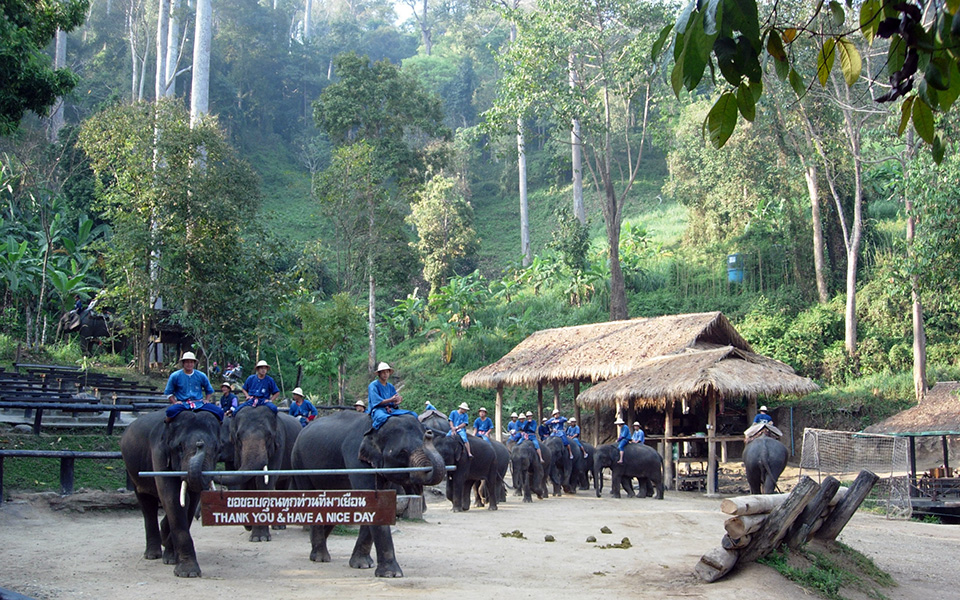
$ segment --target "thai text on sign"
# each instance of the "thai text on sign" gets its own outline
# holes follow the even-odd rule
[[[248,526],[261,525],[388,525],[396,523],[396,490],[355,490],[351,491],[206,491],[201,494],[202,522],[203,526],[238,525]]]

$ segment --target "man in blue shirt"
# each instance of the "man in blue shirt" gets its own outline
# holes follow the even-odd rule
[[[771,416],[767,414],[768,408],[764,405],[759,408],[759,413],[755,417],[752,423],[762,423],[767,422],[772,424],[773,420]]]
[[[468,406],[465,402],[460,405],[456,411],[452,412],[448,418],[451,427],[451,431],[447,433],[447,436],[458,435],[464,444],[469,457],[473,457],[468,439],[466,429],[469,421]]]
[[[165,422],[169,423],[181,412],[188,410],[196,411],[204,410],[214,413],[222,423],[224,412],[215,404],[208,402],[214,391],[206,375],[195,369],[197,360],[193,352],[185,352],[180,360],[182,368],[170,375],[164,393],[172,404],[166,410]]]
[[[633,431],[630,442],[635,443],[643,444],[645,441],[645,435],[643,431],[639,422],[635,421],[633,424]]]
[[[398,408],[403,399],[393,385],[388,381],[394,370],[385,362],[380,362],[377,369],[377,379],[368,384],[368,401],[366,412],[372,416],[372,428],[379,429],[389,417],[402,414],[408,414],[417,415],[412,411]]]
[[[518,445],[523,443],[525,440],[529,440],[533,442],[536,451],[541,462],[545,462],[543,458],[537,434],[537,425],[532,412],[527,410],[526,415],[526,419],[521,425],[520,431],[522,436],[517,443]]]
[[[249,406],[252,407],[263,405],[267,406],[275,414],[279,411],[274,401],[280,394],[280,390],[275,381],[267,373],[270,367],[266,361],[262,360],[257,363],[255,369],[255,373],[249,376],[242,387],[247,397],[247,401],[237,407],[237,411]]]
[[[588,458],[589,456],[580,438],[581,429],[580,428],[575,417],[571,417],[568,422],[568,425],[566,429],[566,434],[568,438],[574,440],[580,447],[584,459]]]
[[[617,440],[617,444],[619,452],[619,458],[618,463],[623,463],[624,450],[626,446],[630,441],[631,435],[629,428],[626,426],[624,421],[618,416],[614,424],[620,426],[619,434]]]
[[[567,418],[561,416],[558,409],[554,409],[552,415],[551,419],[546,422],[550,437],[560,437],[564,446],[567,450],[571,461],[573,458],[572,449],[570,448],[565,429]]]
[[[306,400],[303,391],[300,387],[296,387],[292,392],[293,401],[290,406],[289,411],[290,415],[299,418],[302,427],[305,427],[308,423],[318,416],[318,411],[309,400]]]
[[[487,410],[482,406],[478,411],[478,417],[474,422],[474,435],[489,442],[490,442],[489,435],[490,431],[492,430],[493,424],[492,420],[487,415]]]
[[[239,404],[238,397],[233,393],[232,386],[229,382],[222,382],[221,389],[222,395],[219,402],[221,409],[228,413],[235,411]]]
[[[518,442],[523,439],[524,436],[523,433],[525,429],[526,421],[526,416],[524,412],[520,412],[518,418],[516,422],[516,427],[512,431],[510,438],[513,441]],[[508,431],[510,431],[510,425],[508,425]]]
[[[519,428],[518,419],[518,414],[515,412],[510,415],[511,420],[508,423],[506,427],[509,439],[514,439],[515,434]]]

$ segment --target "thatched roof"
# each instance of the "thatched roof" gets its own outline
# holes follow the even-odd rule
[[[628,373],[650,358],[674,353],[699,344],[729,345],[750,352],[751,347],[720,312],[709,312],[627,320],[545,330],[534,333],[498,361],[467,374],[461,380],[461,386],[494,388],[498,385],[532,387],[539,383],[570,383],[576,381],[602,381]]]
[[[863,432],[902,435],[931,435],[960,434],[960,382],[939,382],[926,393],[923,402],[911,408],[901,412],[867,428]]]
[[[652,358],[637,366],[629,373],[593,386],[578,396],[578,403],[586,407],[625,404],[632,399],[639,408],[652,407],[663,409],[667,399],[675,400],[706,398],[711,393],[721,397],[752,397],[785,394],[802,394],[819,390],[818,386],[809,379],[796,375],[791,367],[783,363],[733,346],[714,347],[702,344],[670,355]]]

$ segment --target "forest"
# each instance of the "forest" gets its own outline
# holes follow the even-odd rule
[[[126,369],[166,376],[184,349],[198,353],[201,367],[268,360],[286,391],[300,384],[318,404],[349,403],[361,396],[377,361],[389,361],[412,396],[447,410],[461,402],[490,403],[484,392],[459,387],[463,374],[496,360],[534,331],[550,327],[687,312],[722,311],[757,351],[787,363],[822,386],[811,410],[861,426],[915,402],[934,381],[959,377],[960,160],[953,106],[960,92],[958,3],[822,2],[555,0],[68,0],[61,2],[17,0],[4,4],[0,40],[10,72],[0,83],[0,360],[23,357]],[[57,326],[77,298],[111,317],[113,338],[88,350]],[[508,412],[532,405],[534,392],[514,389],[504,400]],[[182,331],[189,345],[158,344],[157,328]]]

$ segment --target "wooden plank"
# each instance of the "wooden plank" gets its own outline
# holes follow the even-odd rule
[[[718,486],[717,477],[718,468],[715,438],[716,434],[717,414],[717,400],[715,392],[711,390],[709,393],[707,434],[708,456],[707,481],[707,494],[716,494]]]
[[[767,554],[777,547],[799,515],[819,490],[821,486],[805,475],[791,492],[786,500],[769,515],[761,529],[753,535],[753,539],[749,547],[743,550],[740,558],[744,561],[752,561]]]
[[[668,440],[673,434],[673,414],[674,404],[672,399],[666,400],[665,413],[664,437],[663,450],[664,480],[664,487],[669,488],[673,486],[674,476],[674,467],[672,445]]]
[[[807,541],[817,520],[821,518],[821,514],[828,506],[830,501],[840,486],[840,482],[834,478],[829,476],[821,482],[819,491],[797,519],[784,540],[791,549],[795,548]]]
[[[391,525],[396,522],[397,490],[309,491],[202,491],[201,500],[203,526],[232,525],[306,525],[329,524]]]
[[[817,539],[834,540],[872,489],[878,479],[878,475],[866,470],[862,470],[842,501],[837,504],[815,535]]]
[[[703,555],[695,567],[694,572],[704,581],[709,583],[715,581],[730,572],[737,563],[739,554],[736,550],[728,550],[720,546]]]
[[[721,503],[721,511],[727,514],[738,516],[743,515],[761,514],[771,512],[787,500],[789,494],[770,494],[768,495],[758,495],[742,496],[724,499]]]

